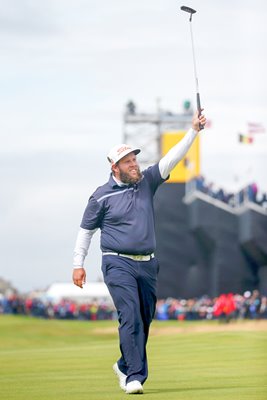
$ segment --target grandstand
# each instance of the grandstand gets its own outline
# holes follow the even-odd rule
[[[264,207],[248,201],[236,208],[199,191],[195,190],[185,197],[185,185],[175,183],[173,184],[164,184],[159,190],[156,196],[155,201],[157,244],[157,254],[161,267],[159,278],[159,298],[173,297],[192,298],[206,294],[212,297],[217,296],[222,293],[243,293],[247,290],[258,289],[262,295],[267,295],[267,213]]]

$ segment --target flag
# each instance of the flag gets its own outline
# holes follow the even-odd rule
[[[264,126],[260,123],[258,123],[248,122],[248,133],[250,134],[261,133],[265,133],[266,130],[265,130]]]
[[[254,139],[253,137],[247,136],[239,133],[238,138],[239,138],[239,142],[241,143],[248,144],[252,144]]]

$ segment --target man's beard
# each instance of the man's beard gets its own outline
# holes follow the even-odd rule
[[[132,184],[132,185],[136,183],[141,180],[142,176],[142,174],[139,167],[136,167],[137,172],[137,176],[136,177],[132,177],[131,175],[126,172],[119,170],[120,171],[120,175],[119,177],[120,181],[126,184]]]

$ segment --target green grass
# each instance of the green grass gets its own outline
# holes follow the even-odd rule
[[[93,322],[42,320],[25,317],[0,316],[0,397],[4,400],[52,400],[108,400],[117,400],[128,398],[119,388],[111,367],[119,355],[117,334],[115,330],[117,326],[117,322]],[[222,332],[190,332],[190,327],[203,326],[214,327],[218,322],[153,322],[153,327],[165,330],[164,334],[151,335],[148,346],[149,366],[149,378],[145,385],[145,399],[205,400],[267,400],[267,331],[243,329],[247,322],[240,323],[240,329],[231,330],[227,325]],[[186,327],[186,331],[176,332],[171,330],[174,326]]]

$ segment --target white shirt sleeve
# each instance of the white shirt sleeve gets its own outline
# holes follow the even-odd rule
[[[91,240],[94,234],[97,230],[98,228],[91,230],[80,228],[77,238],[74,251],[73,268],[83,268],[85,258],[87,255]]]
[[[197,131],[194,131],[191,127],[186,134],[176,145],[171,148],[168,152],[159,162],[159,169],[162,179],[166,179],[172,170],[185,155],[189,149],[192,144],[198,133]]]

